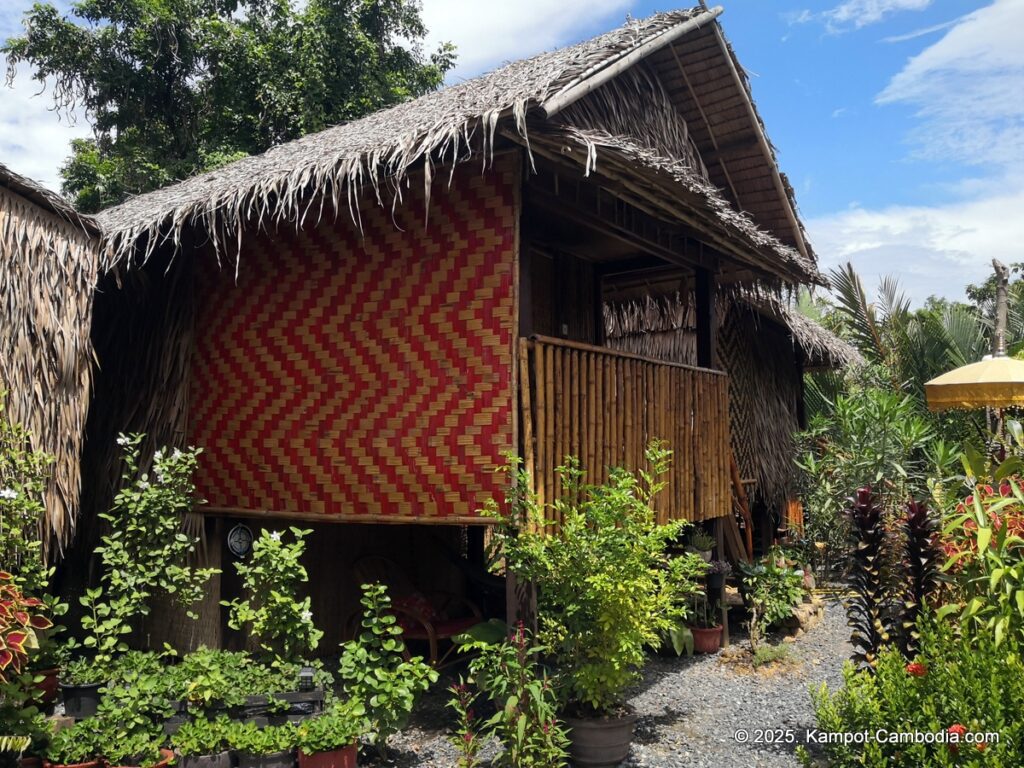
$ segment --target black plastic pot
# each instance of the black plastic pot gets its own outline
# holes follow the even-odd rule
[[[288,751],[262,755],[254,755],[243,752],[238,752],[238,768],[294,768],[296,759],[296,755],[294,751]]]
[[[249,696],[236,715],[241,721],[253,723],[260,727],[282,725],[288,722],[299,722],[322,713],[324,708],[324,690],[278,693],[269,696]],[[270,703],[271,698],[275,700],[275,704]]]
[[[709,573],[706,577],[706,585],[709,593],[720,591],[724,586],[725,582],[725,575],[721,573]]]
[[[230,751],[225,751],[220,753],[211,755],[189,756],[178,757],[177,768],[233,768],[235,761],[235,755]]]
[[[62,683],[59,684],[64,708],[65,716],[78,720],[84,719],[95,715],[102,697],[99,689],[107,684],[104,682],[98,683],[74,685]]]
[[[565,716],[564,721],[567,727],[570,741],[570,755],[574,765],[583,768],[613,768],[620,765],[627,758],[632,741],[634,728],[637,718],[636,714],[631,713],[616,717],[578,718]]]

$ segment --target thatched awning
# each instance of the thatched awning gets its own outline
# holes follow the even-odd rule
[[[6,390],[6,417],[29,430],[33,448],[51,455],[55,460],[44,499],[47,512],[43,534],[53,534],[59,546],[70,540],[78,509],[80,482],[79,462],[90,395],[92,348],[90,340],[92,310],[98,263],[98,228],[93,220],[76,212],[66,201],[35,182],[0,166],[0,373],[0,390]]]
[[[500,130],[515,134],[530,148],[531,126],[550,124],[559,114],[600,86],[643,61],[671,55],[676,61],[692,40],[699,57],[711,59],[728,77],[716,77],[713,101],[732,112],[742,108],[743,120],[716,124],[728,116],[696,105],[705,118],[707,138],[700,150],[718,158],[711,176],[716,185],[727,149],[747,149],[743,141],[721,146],[715,138],[746,124],[743,135],[757,144],[757,157],[741,156],[748,181],[740,183],[730,176],[730,196],[738,197],[737,188],[752,191],[746,201],[734,200],[732,208],[718,195],[718,218],[756,244],[756,251],[784,282],[813,282],[819,279],[812,252],[804,241],[789,190],[784,186],[742,77],[715,20],[722,10],[697,7],[631,21],[622,27],[579,44],[512,63],[490,73],[339,126],[273,148],[268,151],[128,201],[98,215],[106,233],[106,267],[137,256],[146,256],[167,241],[177,246],[184,231],[198,225],[218,247],[239,242],[243,227],[285,222],[301,225],[346,209],[358,221],[358,201],[364,189],[371,186],[380,202],[393,196],[398,204],[405,175],[414,164],[423,163],[428,190],[438,165],[451,166],[475,156],[486,166]]]

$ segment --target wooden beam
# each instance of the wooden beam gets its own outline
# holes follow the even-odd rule
[[[735,62],[721,32],[716,25],[713,29],[720,48],[728,64],[736,86],[742,94],[745,108],[763,154],[771,169],[772,179],[786,212],[786,216],[792,227],[794,241],[798,250],[807,260],[811,258],[792,204],[784,185],[775,159],[743,79],[740,75]]]
[[[697,268],[695,275],[695,300],[696,320],[697,366],[704,368],[715,368],[716,339],[717,333],[717,320],[715,310],[716,287],[714,273],[707,269]]]
[[[670,50],[677,64],[678,69],[705,124],[714,150],[717,154],[717,161],[733,195],[733,199],[738,209],[742,210],[740,199],[735,185],[721,156],[721,149],[718,145],[712,125],[688,77],[674,45],[669,45]],[[702,158],[702,162],[707,162]]]

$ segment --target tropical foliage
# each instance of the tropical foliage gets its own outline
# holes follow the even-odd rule
[[[26,65],[42,86],[50,82],[55,109],[62,118],[84,117],[94,129],[94,137],[75,141],[62,173],[64,192],[87,213],[317,130],[350,120],[437,88],[454,62],[454,49],[446,43],[427,56],[421,49],[426,33],[416,1],[400,0],[383,3],[346,0],[76,0],[66,16],[52,3],[37,3],[25,14],[24,33],[3,44],[11,79],[19,65]]]

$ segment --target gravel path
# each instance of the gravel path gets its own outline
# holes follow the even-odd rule
[[[825,681],[833,691],[841,684],[841,667],[850,652],[845,615],[841,605],[831,601],[826,604],[824,619],[790,645],[790,663],[756,671],[747,664],[724,661],[721,655],[677,659],[655,658],[648,664],[643,682],[637,687],[630,701],[640,716],[632,751],[626,765],[637,768],[718,767],[741,768],[800,768],[793,751],[802,742],[804,729],[815,727],[814,714],[809,691]],[[445,740],[449,720],[443,683],[422,700],[411,724],[393,740],[395,759],[388,764],[400,768],[447,768],[455,764],[455,753]],[[757,729],[794,729],[797,742],[787,745],[741,744],[733,736],[741,728],[753,736]],[[734,644],[745,644],[746,638],[737,632],[732,639]]]

